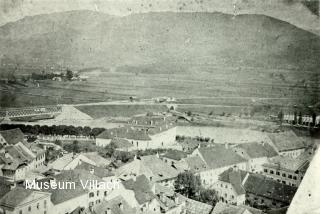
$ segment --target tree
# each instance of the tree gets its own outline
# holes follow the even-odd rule
[[[216,202],[217,204],[218,198],[216,191],[212,189],[201,189],[200,192],[198,199],[198,201],[209,204],[210,205],[215,206]]]
[[[69,69],[67,69],[66,74],[67,79],[70,80],[72,79],[74,75],[72,71]]]
[[[175,190],[175,191],[189,198],[194,199],[199,195],[199,193],[201,186],[200,176],[195,176],[193,173],[189,172],[182,172],[181,174],[180,172],[174,184]]]

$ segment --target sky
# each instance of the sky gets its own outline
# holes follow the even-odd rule
[[[293,24],[300,28],[315,32],[320,35],[320,19],[298,0],[0,0],[0,26],[9,22],[16,21],[26,16],[31,16],[35,15],[74,10],[91,10],[119,16],[125,16],[134,13],[168,11],[179,12],[220,12],[232,14],[261,14],[270,16]],[[308,0],[311,1],[320,1],[320,0]]]

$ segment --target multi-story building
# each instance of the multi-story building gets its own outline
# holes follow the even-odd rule
[[[28,213],[41,214],[50,214],[56,213],[52,209],[52,204],[50,199],[51,195],[50,193],[41,191],[33,190],[26,189],[21,187],[16,187],[6,194],[0,199],[0,212],[7,214],[24,214]]]
[[[263,164],[263,174],[268,177],[273,179],[281,183],[297,187],[301,182],[307,169],[309,165],[309,160],[304,157],[300,157],[300,156],[296,158],[288,157],[276,156],[278,157],[271,158],[267,163]]]
[[[230,148],[229,148],[228,144],[223,145],[221,144],[215,144],[210,147],[199,148],[195,150],[192,154],[192,156],[197,156],[201,158],[206,165],[204,169],[196,173],[196,174],[200,175],[201,180],[203,185],[207,187],[213,185],[217,181],[220,174],[231,167],[236,167],[242,170],[247,170],[247,160],[242,157],[236,153]]]
[[[266,143],[262,142],[264,143],[247,143],[239,144],[232,148],[236,153],[248,161],[248,171],[255,173],[260,173],[264,170],[263,169],[262,165],[268,162],[268,158],[272,157],[277,156],[277,152],[275,150],[270,144]]]

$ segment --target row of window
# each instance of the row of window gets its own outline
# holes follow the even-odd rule
[[[45,199],[43,203],[44,209],[48,208],[47,207],[47,202]],[[28,213],[31,213],[33,209],[32,206],[29,206],[28,209]],[[40,208],[40,203],[37,203],[36,208],[38,211]],[[23,214],[23,210],[19,210],[19,214]],[[45,211],[44,211],[44,214],[48,213]]]
[[[94,196],[94,192],[90,192],[89,194],[89,198],[95,197]],[[100,192],[99,193],[99,189],[96,194],[96,196],[99,196]],[[107,191],[104,191],[104,196],[107,196]]]
[[[286,173],[282,173],[282,174],[278,171],[275,172],[272,170],[269,171],[268,169],[264,169],[265,174],[266,173],[273,174],[271,175],[276,174],[278,176],[286,177],[290,179],[297,180],[297,176],[293,175],[295,176],[293,176],[290,174],[287,175]]]

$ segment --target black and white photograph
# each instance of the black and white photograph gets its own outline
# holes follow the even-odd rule
[[[0,214],[320,214],[320,123],[320,0],[0,0]]]

